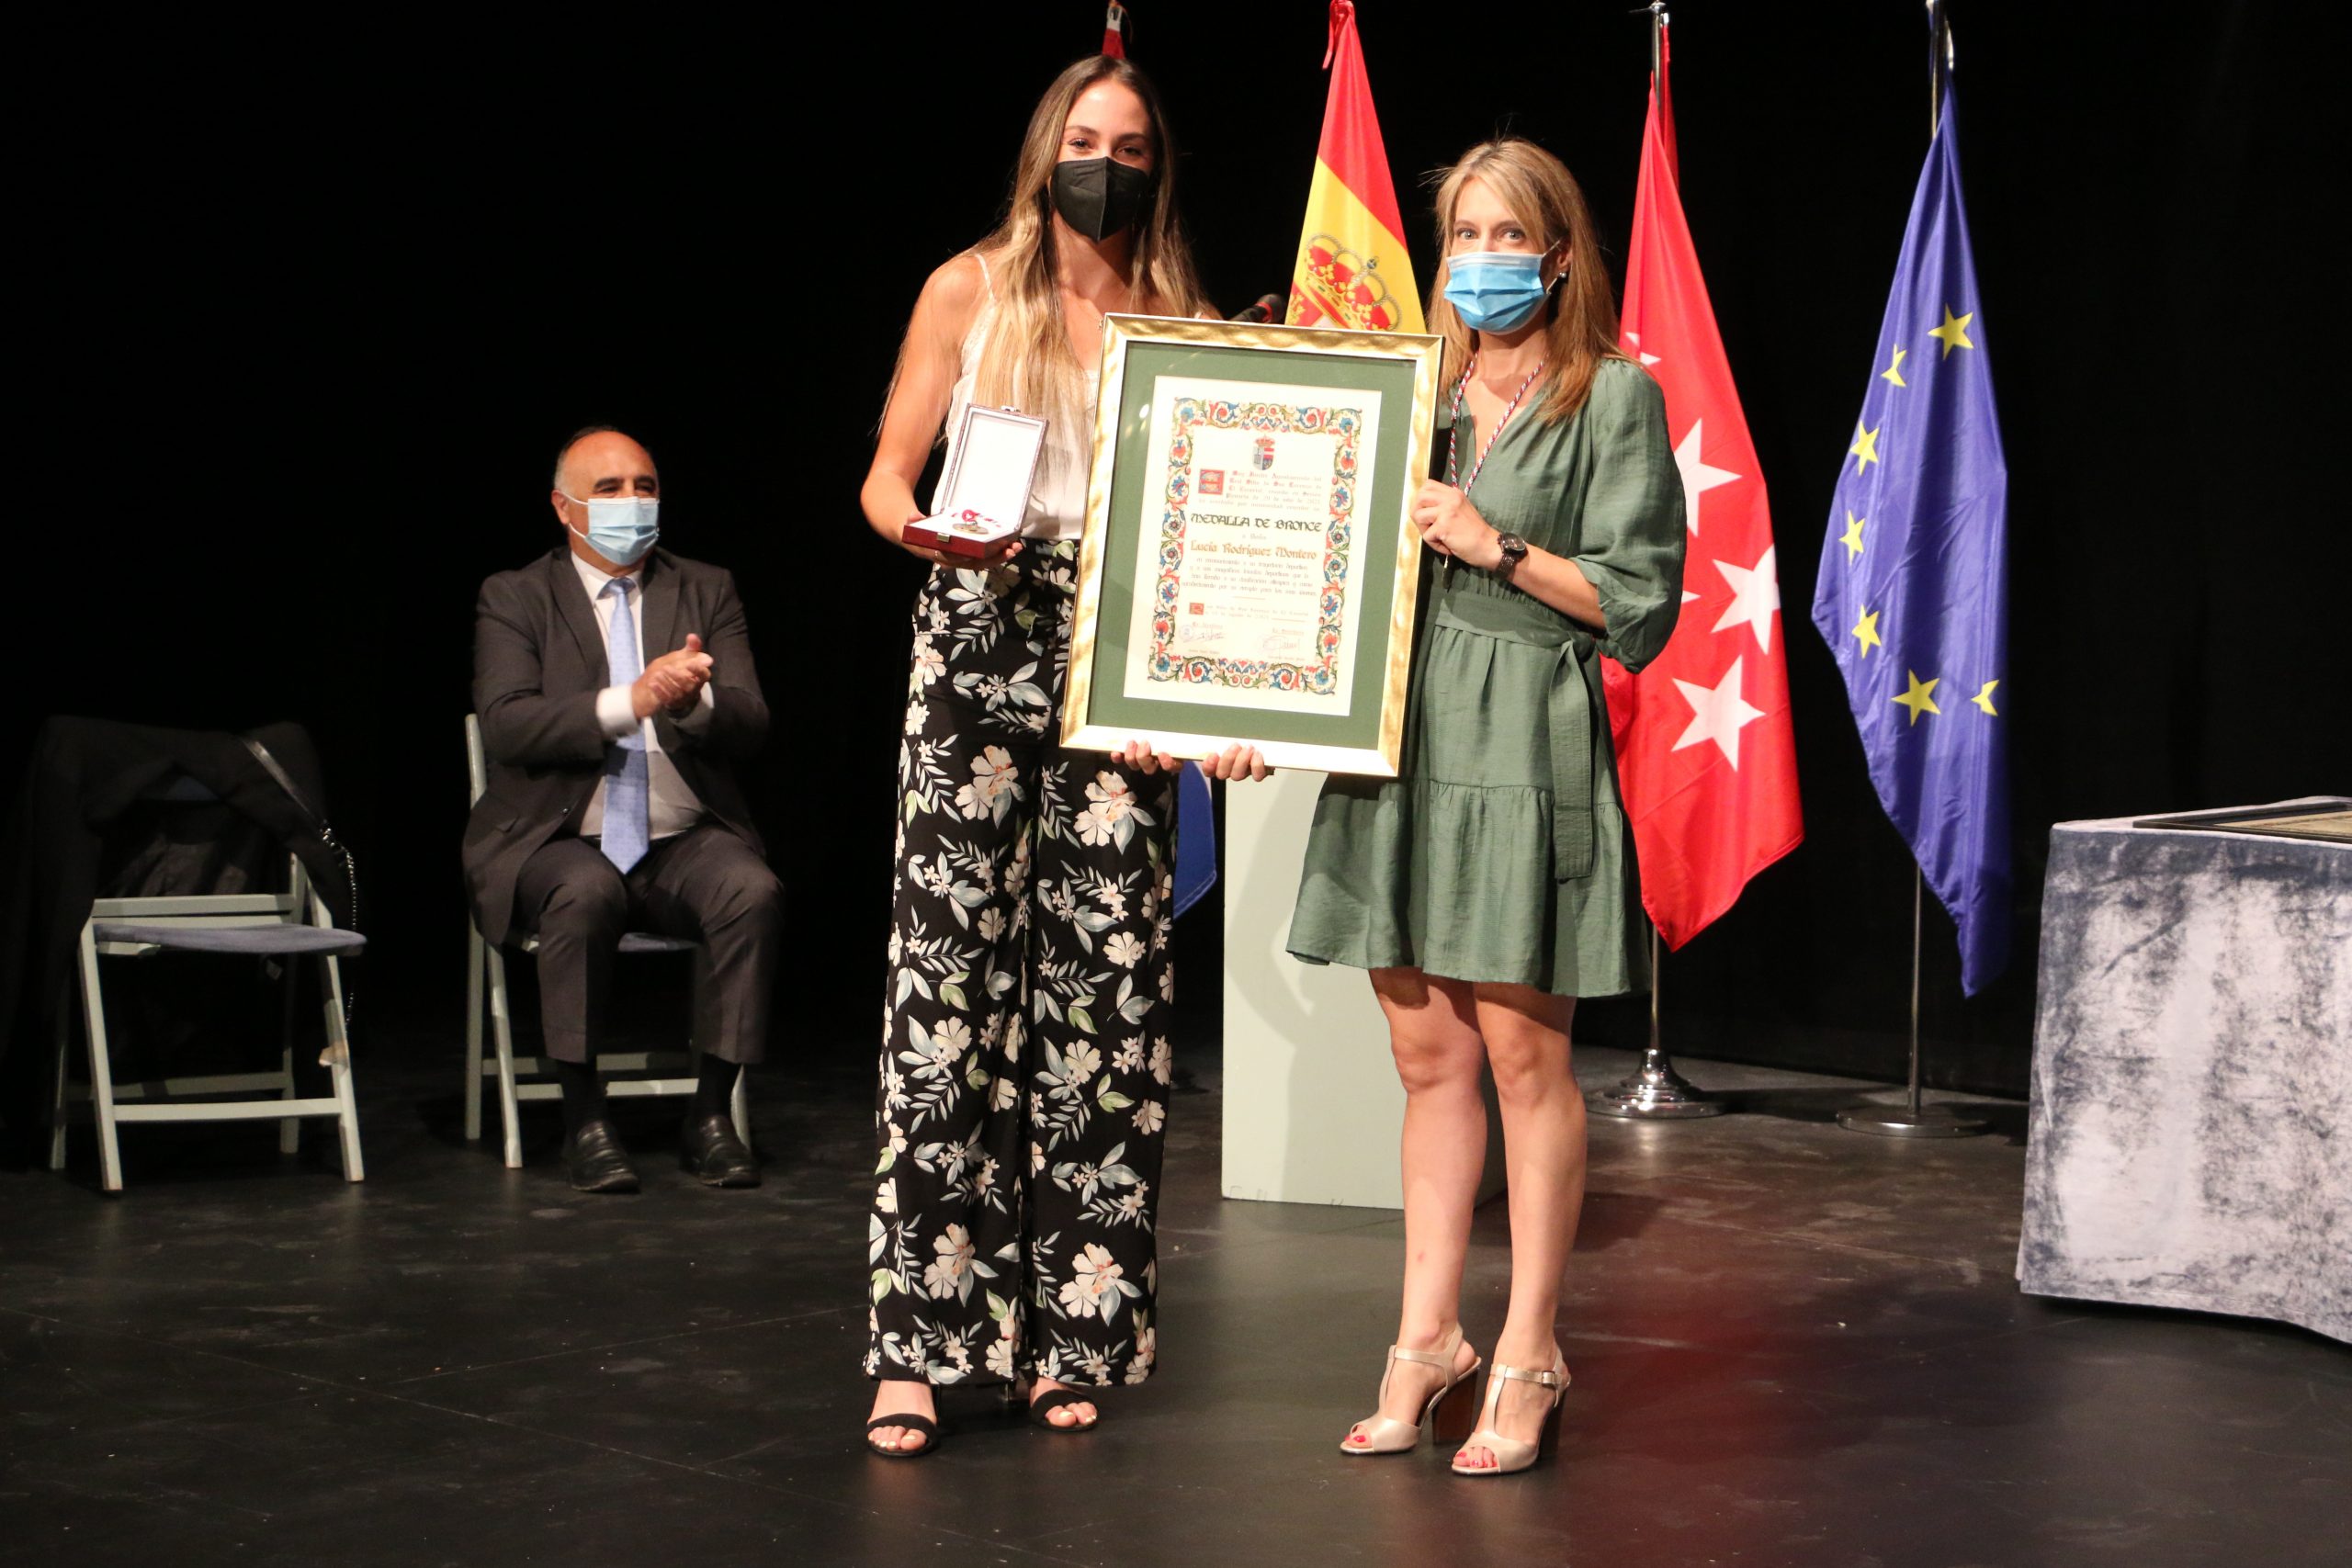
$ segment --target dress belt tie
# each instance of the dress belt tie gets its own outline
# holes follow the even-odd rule
[[[1589,875],[1594,864],[1596,832],[1596,716],[1607,712],[1593,637],[1562,616],[1555,626],[1527,625],[1522,615],[1481,625],[1446,602],[1435,607],[1434,624],[1473,635],[1556,651],[1546,701],[1552,781],[1552,872],[1555,881],[1566,882]]]

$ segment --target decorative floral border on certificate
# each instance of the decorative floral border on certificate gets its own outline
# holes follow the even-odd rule
[[[1182,397],[1174,402],[1160,540],[1149,667],[1149,679],[1242,689],[1301,690],[1326,696],[1337,688],[1362,410]],[[1170,652],[1186,529],[1186,508],[1192,496],[1193,429],[1203,427],[1337,436],[1327,531],[1325,536],[1316,664],[1204,656],[1179,659]]]

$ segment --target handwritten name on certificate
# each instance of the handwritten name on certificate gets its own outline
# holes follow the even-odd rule
[[[1357,511],[1369,491],[1359,487],[1359,466],[1374,453],[1382,398],[1376,391],[1162,376],[1156,378],[1151,397],[1144,527],[1138,531],[1126,695],[1337,716],[1349,713],[1358,604],[1366,567],[1357,545]]]

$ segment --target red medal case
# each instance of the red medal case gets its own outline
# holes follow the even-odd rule
[[[1007,538],[1019,533],[1025,516],[1047,422],[1010,410],[967,407],[934,515],[905,525],[902,537],[909,543],[962,558],[983,560],[999,553]]]

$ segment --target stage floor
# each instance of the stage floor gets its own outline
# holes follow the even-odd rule
[[[634,1199],[582,1199],[562,1182],[552,1108],[530,1108],[531,1164],[515,1173],[458,1137],[454,1054],[446,1072],[361,1070],[369,1180],[348,1189],[315,1154],[280,1163],[270,1126],[146,1128],[125,1134],[130,1191],[100,1198],[86,1134],[69,1173],[0,1176],[0,1562],[50,1564],[720,1564],[1296,1565],[2022,1565],[2338,1562],[2352,1497],[2352,1353],[2301,1329],[2025,1297],[2014,1286],[2024,1109],[1996,1104],[1993,1136],[1915,1145],[1840,1132],[1827,1118],[1855,1092],[1832,1079],[1686,1062],[1694,1079],[1735,1091],[1747,1113],[1679,1125],[1593,1122],[1591,1188],[1560,1326],[1574,1373],[1561,1459],[1524,1476],[1465,1483],[1428,1450],[1398,1461],[1343,1459],[1336,1440],[1368,1407],[1394,1318],[1401,1227],[1394,1213],[1222,1201],[1215,1075],[1174,1102],[1161,1235],[1160,1372],[1146,1387],[1111,1393],[1099,1432],[1059,1438],[1010,1421],[978,1391],[947,1396],[957,1428],[933,1460],[887,1463],[861,1452],[870,1058],[842,1046],[832,1067],[781,1063],[755,1079],[766,1186],[752,1192],[705,1191],[675,1169],[673,1118],[650,1104],[621,1106],[648,1190]],[[1476,1343],[1490,1344],[1506,1295],[1506,1218],[1499,1201],[1480,1211],[1465,1317]],[[1589,1085],[1622,1075],[1626,1057],[1593,1050],[1579,1062]]]

